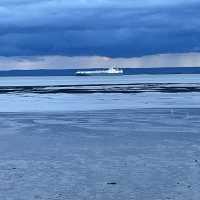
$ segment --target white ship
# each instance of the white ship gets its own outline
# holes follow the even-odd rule
[[[111,68],[99,70],[95,70],[81,71],[77,71],[76,74],[78,76],[101,76],[116,75],[123,75],[123,70],[115,67],[111,67]]]

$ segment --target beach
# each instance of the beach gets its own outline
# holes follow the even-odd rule
[[[123,199],[145,200],[152,199],[199,199],[200,190],[199,186],[200,172],[200,138],[199,134],[200,126],[200,108],[140,108],[138,109],[115,109],[95,111],[41,112],[1,112],[0,119],[0,199],[5,200],[30,200],[34,199],[55,200],[78,199],[82,200]]]
[[[175,0],[171,1],[163,0],[70,0],[0,0],[0,7],[0,129],[0,200],[200,200],[200,20],[200,0]]]

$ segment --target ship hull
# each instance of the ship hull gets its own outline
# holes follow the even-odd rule
[[[79,73],[81,74],[76,74],[76,76],[119,76],[124,74],[122,73]]]

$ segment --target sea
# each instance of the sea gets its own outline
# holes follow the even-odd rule
[[[92,76],[88,77],[68,76],[62,76],[18,77],[0,77],[0,112],[56,112],[96,110],[117,109],[157,108],[192,108],[199,107],[200,103],[200,74],[172,74],[170,75],[135,75],[113,76]]]

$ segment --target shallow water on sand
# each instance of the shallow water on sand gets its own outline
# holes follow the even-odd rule
[[[124,199],[143,200],[173,199],[180,200],[186,199],[199,200],[200,196],[200,189],[199,185],[200,173],[200,137],[199,133],[200,125],[200,109],[142,109],[126,110],[122,110],[92,111],[60,113],[1,113],[0,118],[0,175],[1,179],[0,184],[0,199],[5,200],[33,200],[37,199],[46,200],[100,200],[104,199],[111,200],[120,200]]]
[[[2,77],[0,80],[0,112],[31,112],[54,111],[63,111],[94,110],[117,109],[151,108],[197,108],[200,104],[200,95],[199,91],[200,81],[200,75],[133,75],[135,76],[97,77],[68,77],[70,76],[62,77]],[[14,86],[38,86],[51,88],[53,86],[64,86],[68,87],[73,85],[73,90],[78,88],[76,85],[83,85],[100,85],[104,84],[106,86],[100,86],[102,91],[93,93],[87,93],[90,88],[85,90],[85,92],[62,92],[45,93],[46,89],[41,94],[37,87],[32,90],[23,90],[20,92],[15,91]],[[113,88],[121,89],[119,84],[138,84],[139,85],[130,93],[113,92],[111,88],[107,88],[109,84],[117,84]],[[175,89],[179,89],[177,92],[173,90],[169,91],[170,90],[160,91],[160,84],[162,84],[162,88],[166,88],[169,83],[178,84]],[[154,83],[155,85],[153,91],[147,83]],[[10,86],[6,93],[4,91],[5,87]],[[127,92],[127,88],[123,88],[123,92]],[[194,90],[194,83],[197,90]],[[105,93],[105,91],[109,91],[109,93]]]

